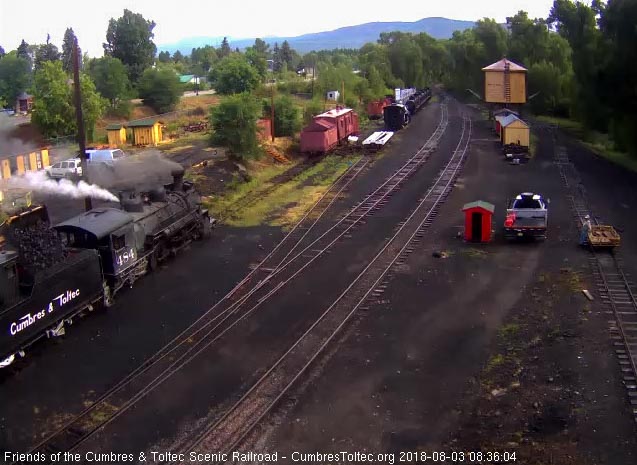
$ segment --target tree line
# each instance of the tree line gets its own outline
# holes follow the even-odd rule
[[[535,113],[577,118],[588,129],[611,133],[618,149],[635,152],[637,144],[635,105],[637,98],[637,30],[637,3],[627,0],[593,1],[591,5],[571,0],[556,0],[545,18],[531,18],[523,10],[508,18],[505,25],[488,18],[477,21],[475,28],[455,32],[450,39],[438,40],[424,33],[417,34],[398,32],[382,33],[376,43],[369,43],[358,49],[341,49],[298,54],[287,41],[271,45],[260,39],[243,51],[233,48],[225,37],[219,47],[208,45],[192,49],[190,54],[158,52],[153,40],[154,22],[128,10],[119,18],[109,20],[102,59],[83,58],[86,106],[92,118],[106,111],[125,114],[130,110],[129,98],[138,96],[160,113],[173,109],[184,87],[179,84],[178,74],[191,74],[202,77],[221,95],[246,94],[257,103],[249,106],[258,113],[269,109],[269,103],[258,103],[276,90],[275,109],[293,120],[275,121],[276,133],[284,135],[298,128],[303,117],[306,121],[323,107],[325,92],[339,89],[343,104],[359,108],[367,102],[384,96],[397,87],[424,87],[440,83],[460,94],[469,89],[483,94],[483,68],[505,56],[528,69],[529,105]],[[69,131],[75,123],[58,124],[54,113],[47,110],[54,103],[38,104],[38,100],[58,100],[56,112],[68,113],[70,94],[63,86],[70,70],[73,30],[68,28],[61,51],[47,39],[46,43],[34,46],[22,42],[17,50],[6,53],[0,46],[0,104],[12,104],[20,92],[32,88],[35,97],[36,123],[49,135]],[[283,97],[290,94],[307,96],[304,115],[290,110],[294,102]],[[245,104],[246,98],[231,99],[236,105]]]

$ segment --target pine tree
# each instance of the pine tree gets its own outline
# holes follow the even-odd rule
[[[18,47],[16,53],[16,55],[20,58],[26,59],[29,63],[30,64],[32,64],[32,57],[29,48],[29,44],[24,41],[26,40],[22,39],[21,43]]]
[[[72,72],[73,66],[73,45],[76,37],[72,28],[67,28],[65,32],[62,47],[62,52],[61,56],[63,68],[68,73]]]
[[[231,52],[231,50],[227,37],[224,37],[223,41],[222,41],[219,54],[221,58],[223,58],[229,56]]]
[[[278,42],[275,42],[272,53],[273,65],[273,71],[276,72],[280,71],[281,67],[281,51],[279,47]]]

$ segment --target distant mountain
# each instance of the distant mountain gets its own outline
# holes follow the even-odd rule
[[[432,17],[413,22],[377,22],[345,27],[330,31],[307,34],[295,37],[268,37],[263,39],[272,45],[276,42],[280,43],[286,40],[300,53],[306,53],[313,50],[322,50],[338,48],[359,48],[369,42],[376,42],[382,32],[398,31],[416,33],[424,32],[438,39],[450,38],[454,31],[459,31],[474,27],[475,22],[471,21],[454,20],[440,17]],[[194,37],[185,39],[173,44],[158,45],[158,51],[169,51],[171,54],[178,50],[184,54],[190,54],[193,47],[201,47],[207,44],[217,46],[221,43],[223,37]],[[230,44],[233,49],[237,47],[241,49],[253,45],[255,38],[234,39],[228,38]]]

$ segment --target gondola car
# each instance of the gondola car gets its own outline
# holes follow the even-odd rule
[[[210,236],[213,221],[191,183],[183,181],[183,171],[173,173],[173,183],[148,192],[125,191],[121,196],[121,208],[96,208],[51,227],[46,209],[42,206],[30,207],[6,220],[2,227],[3,246],[0,257],[0,367],[7,367],[32,344],[40,338],[63,335],[65,323],[69,323],[80,313],[98,306],[111,304],[116,293],[126,285],[132,286],[136,280],[193,239],[202,239]]]

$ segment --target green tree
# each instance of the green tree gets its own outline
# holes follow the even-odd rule
[[[224,38],[220,47],[219,52],[218,54],[220,58],[224,58],[229,56],[230,55],[232,51],[226,36]]]
[[[278,96],[274,101],[274,131],[276,137],[293,136],[301,129],[301,113],[299,109],[292,99],[286,95]],[[263,106],[264,114],[271,115],[271,101],[266,99]]]
[[[483,44],[483,59],[489,64],[501,59],[507,52],[508,45],[507,42],[508,37],[505,29],[493,19],[485,18],[477,22],[473,32],[477,40]]]
[[[41,67],[43,62],[50,61],[56,61],[60,59],[60,54],[57,47],[53,44],[50,43],[50,36],[48,33],[46,43],[38,46],[35,53],[34,65],[36,69]]]
[[[213,70],[211,74],[211,81],[217,93],[222,94],[234,94],[246,92],[250,92],[258,86],[259,82],[259,75],[256,69],[250,65],[244,56],[235,54],[222,59],[219,63]]]
[[[126,69],[119,59],[108,56],[102,58],[91,60],[88,66],[88,72],[92,79],[98,92],[105,98],[109,100],[112,107],[116,107],[119,101],[127,96],[130,89],[130,83],[127,76]]]
[[[282,44],[281,43],[280,54],[280,59],[282,63],[286,63],[288,65],[288,69],[291,69],[292,61],[293,57],[292,50],[287,40],[284,40]]]
[[[247,60],[258,72],[262,79],[266,77],[268,69],[268,64],[267,62],[269,50],[269,45],[262,40],[257,38],[254,45],[246,49],[245,54]]]
[[[146,68],[150,67],[153,63],[156,51],[156,46],[153,41],[154,34],[153,30],[156,25],[153,21],[147,20],[140,14],[125,9],[123,16],[117,19],[110,18],[106,36],[106,41],[103,45],[106,55],[119,59],[126,67],[130,81],[136,84]]]
[[[67,73],[71,73],[73,70],[73,50],[74,44],[76,37],[72,28],[67,28],[65,32],[63,40],[62,47],[61,59],[63,64],[63,68]]]
[[[178,63],[182,62],[184,61],[184,57],[182,53],[178,50],[176,51],[175,51],[172,57],[173,62]]]
[[[273,67],[273,71],[278,73],[281,69],[282,65],[281,51],[279,47],[278,42],[275,42],[272,52]]]
[[[30,67],[32,67],[33,63],[33,54],[31,48],[28,43],[27,44],[23,38],[20,44],[17,49],[17,57],[24,59],[28,61]]]
[[[193,65],[200,65],[205,73],[209,72],[213,65],[213,64],[217,62],[219,58],[216,50],[213,46],[209,45],[203,46],[205,47],[193,48],[191,54],[191,58]]]
[[[171,61],[171,57],[170,52],[166,51],[160,51],[158,55],[158,61],[162,63],[167,63]]]
[[[610,130],[618,149],[630,151],[637,156],[637,115],[634,110],[637,106],[637,53],[636,49],[637,39],[637,4],[631,1],[623,0],[609,0],[605,9],[599,4],[592,4],[601,13],[600,27],[604,42],[603,46],[607,59],[603,67],[603,73],[599,89],[603,98],[611,110],[611,119]]]
[[[600,87],[600,74],[606,61],[606,52],[602,46],[603,40],[600,30],[597,26],[597,15],[599,11],[581,2],[574,3],[569,0],[555,0],[547,22],[557,28],[558,33],[568,41],[572,50],[572,58],[576,89],[575,109],[577,114],[582,120],[587,128],[604,131],[608,129],[608,122],[611,118],[609,109],[601,99],[604,91]]]
[[[256,99],[247,93],[230,96],[225,99],[217,106],[211,109],[210,121],[213,128],[212,143],[226,146],[234,157],[243,158],[254,156],[258,154],[257,133],[257,128],[256,124],[261,112],[261,109]]]
[[[77,128],[72,86],[68,82],[68,76],[63,69],[61,61],[52,62],[48,61],[43,63],[40,69],[36,71],[34,81],[34,99],[32,121],[39,129],[45,137],[65,136],[76,132]],[[82,109],[87,133],[90,139],[96,122],[102,115],[106,104],[105,100],[99,96],[93,83],[87,75],[81,74],[80,83],[82,95]]]
[[[145,71],[140,79],[138,86],[139,97],[143,99],[144,104],[149,106],[159,113],[165,113],[173,110],[175,106],[179,101],[182,91],[178,77],[170,68],[154,69],[150,68]]]
[[[15,105],[18,95],[26,90],[30,86],[31,74],[30,63],[25,59],[17,56],[15,53],[11,52],[0,60],[0,99],[4,100],[5,104]]]

